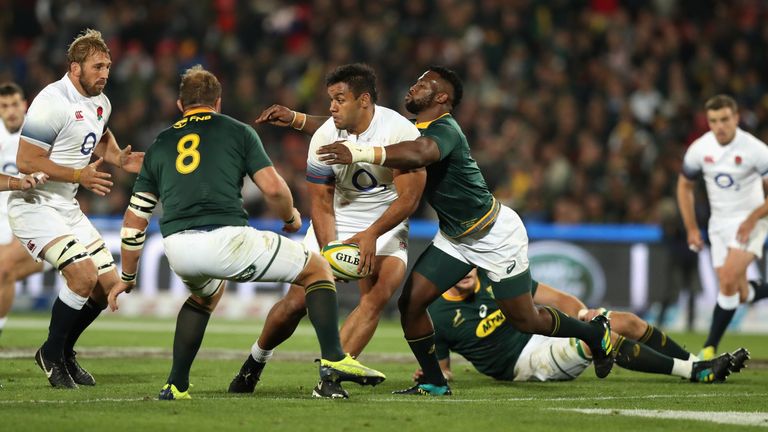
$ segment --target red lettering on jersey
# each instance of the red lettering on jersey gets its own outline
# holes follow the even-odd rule
[[[704,163],[714,163],[714,160],[712,156],[705,156],[704,159]]]
[[[736,155],[738,156],[735,157],[735,161],[736,165],[740,165],[742,162],[742,160],[741,156]]]
[[[81,110],[80,112],[79,110],[75,112],[75,117],[76,121],[80,121],[84,120],[84,118]]]

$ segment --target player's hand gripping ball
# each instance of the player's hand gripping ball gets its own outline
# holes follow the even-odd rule
[[[358,271],[358,266],[360,262],[360,254],[358,246],[354,244],[346,244],[339,241],[332,241],[322,249],[321,254],[330,264],[334,277],[341,280],[357,280],[363,277]]]

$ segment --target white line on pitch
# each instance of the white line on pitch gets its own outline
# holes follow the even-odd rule
[[[664,410],[638,409],[579,409],[563,408],[554,410],[563,411],[576,412],[585,414],[612,415],[653,418],[658,419],[703,421],[705,422],[735,425],[744,425],[768,427],[768,413],[760,412],[716,412]]]

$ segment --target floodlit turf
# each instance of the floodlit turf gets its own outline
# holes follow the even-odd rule
[[[361,360],[385,372],[389,380],[375,388],[346,384],[351,400],[315,400],[309,396],[317,378],[317,366],[313,363],[317,350],[312,328],[304,324],[267,367],[254,395],[228,395],[225,390],[261,327],[259,323],[213,319],[200,354],[192,370],[192,401],[167,402],[154,399],[169,372],[173,321],[103,317],[82,337],[80,362],[96,376],[98,386],[71,391],[51,389],[31,357],[47,332],[47,316],[13,315],[0,339],[0,423],[4,431],[171,430],[182,432],[194,430],[376,431],[447,430],[475,431],[492,430],[547,431],[669,430],[720,431],[742,424],[745,430],[768,430],[768,335],[726,335],[723,350],[745,345],[753,352],[754,365],[719,385],[692,384],[677,378],[628,372],[617,368],[606,380],[596,380],[591,369],[575,381],[564,383],[500,383],[479,374],[464,362],[455,362],[454,396],[449,398],[421,398],[390,395],[391,391],[409,386],[415,366],[396,322],[385,322]],[[679,341],[697,349],[703,335],[674,335]]]

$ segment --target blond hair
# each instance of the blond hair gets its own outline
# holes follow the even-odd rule
[[[74,62],[80,64],[84,63],[87,58],[97,52],[102,52],[110,56],[110,51],[102,37],[101,32],[91,29],[86,29],[77,36],[69,46],[67,54],[67,58],[70,64]]]
[[[214,74],[206,70],[199,64],[186,70],[182,76],[179,91],[179,98],[183,108],[187,108],[195,106],[213,106],[218,98],[220,98],[222,90],[220,83]]]

